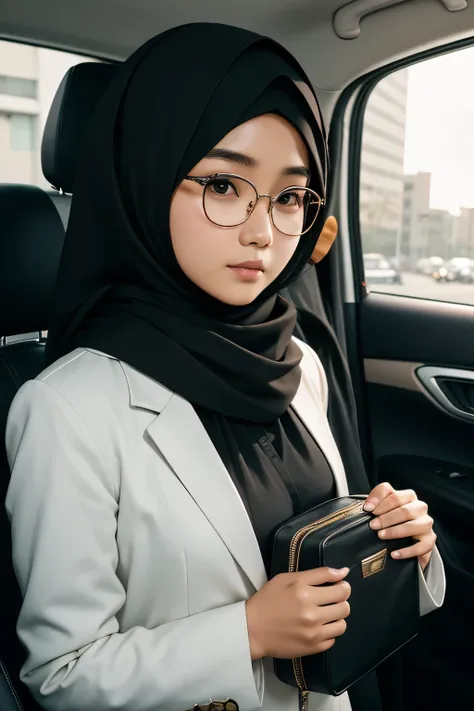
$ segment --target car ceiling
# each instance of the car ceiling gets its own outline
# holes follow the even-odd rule
[[[267,34],[287,46],[298,58],[321,93],[328,92],[325,103],[330,105],[332,92],[336,96],[351,80],[370,70],[417,51],[474,35],[474,0],[468,0],[468,8],[458,12],[448,12],[440,0],[407,0],[397,5],[369,15],[362,20],[360,37],[354,40],[342,40],[336,34],[333,27],[334,13],[348,0],[234,0],[230,3],[219,0],[93,0],[40,0],[0,0],[0,36],[74,51],[95,56],[123,59],[149,37],[170,27],[188,22],[211,21],[233,24]]]

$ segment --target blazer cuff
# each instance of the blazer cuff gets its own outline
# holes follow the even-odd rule
[[[215,609],[210,613],[203,613],[202,626],[202,635],[192,635],[191,639],[196,645],[195,649],[187,649],[189,659],[193,666],[193,675],[196,681],[197,704],[208,704],[211,698],[217,700],[232,699],[238,704],[240,711],[256,711],[262,707],[264,690],[263,660],[252,662],[248,634],[245,601],[221,608]],[[199,614],[194,619],[199,624]],[[211,680],[210,686],[205,682]]]
[[[444,601],[446,586],[446,580],[444,566],[437,547],[433,549],[430,561],[425,571],[419,566],[420,613],[421,616],[425,615],[442,606]]]

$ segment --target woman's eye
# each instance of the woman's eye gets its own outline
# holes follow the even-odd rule
[[[216,195],[221,196],[238,195],[237,191],[234,185],[228,180],[216,180],[209,183],[209,189]]]
[[[299,207],[301,202],[299,196],[295,193],[286,193],[281,195],[278,200],[278,204],[284,206]]]

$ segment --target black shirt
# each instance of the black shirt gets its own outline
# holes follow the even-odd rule
[[[253,526],[268,575],[270,570],[273,534],[280,525],[294,516],[336,496],[334,477],[324,454],[294,409],[290,407],[278,420],[262,425],[228,418],[203,408],[196,408],[198,415],[231,477],[243,501]]]

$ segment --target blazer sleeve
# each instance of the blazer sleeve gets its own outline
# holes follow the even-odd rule
[[[51,385],[43,381],[31,381],[22,387],[15,399],[9,415],[6,438],[7,453],[12,474],[6,503],[12,529],[14,567],[24,599],[18,623],[18,634],[28,652],[21,677],[44,709],[51,710],[97,711],[103,709],[146,711],[183,711],[213,699],[234,698],[242,711],[253,711],[261,707],[263,692],[262,664],[251,662],[244,601],[148,629],[137,627],[121,632],[117,616],[125,601],[126,592],[117,575],[119,556],[116,540],[118,497],[110,475],[111,463],[105,461],[91,431],[72,405]]]
[[[446,580],[443,562],[438,549],[435,547],[429,564],[424,573],[419,566],[420,613],[421,616],[433,611],[443,605],[446,588]],[[323,404],[324,412],[327,412],[328,402],[328,383],[324,368],[317,354],[307,345],[298,341],[298,343],[305,353],[312,356],[312,377],[317,388],[321,394]],[[303,359],[302,364],[308,361]]]

